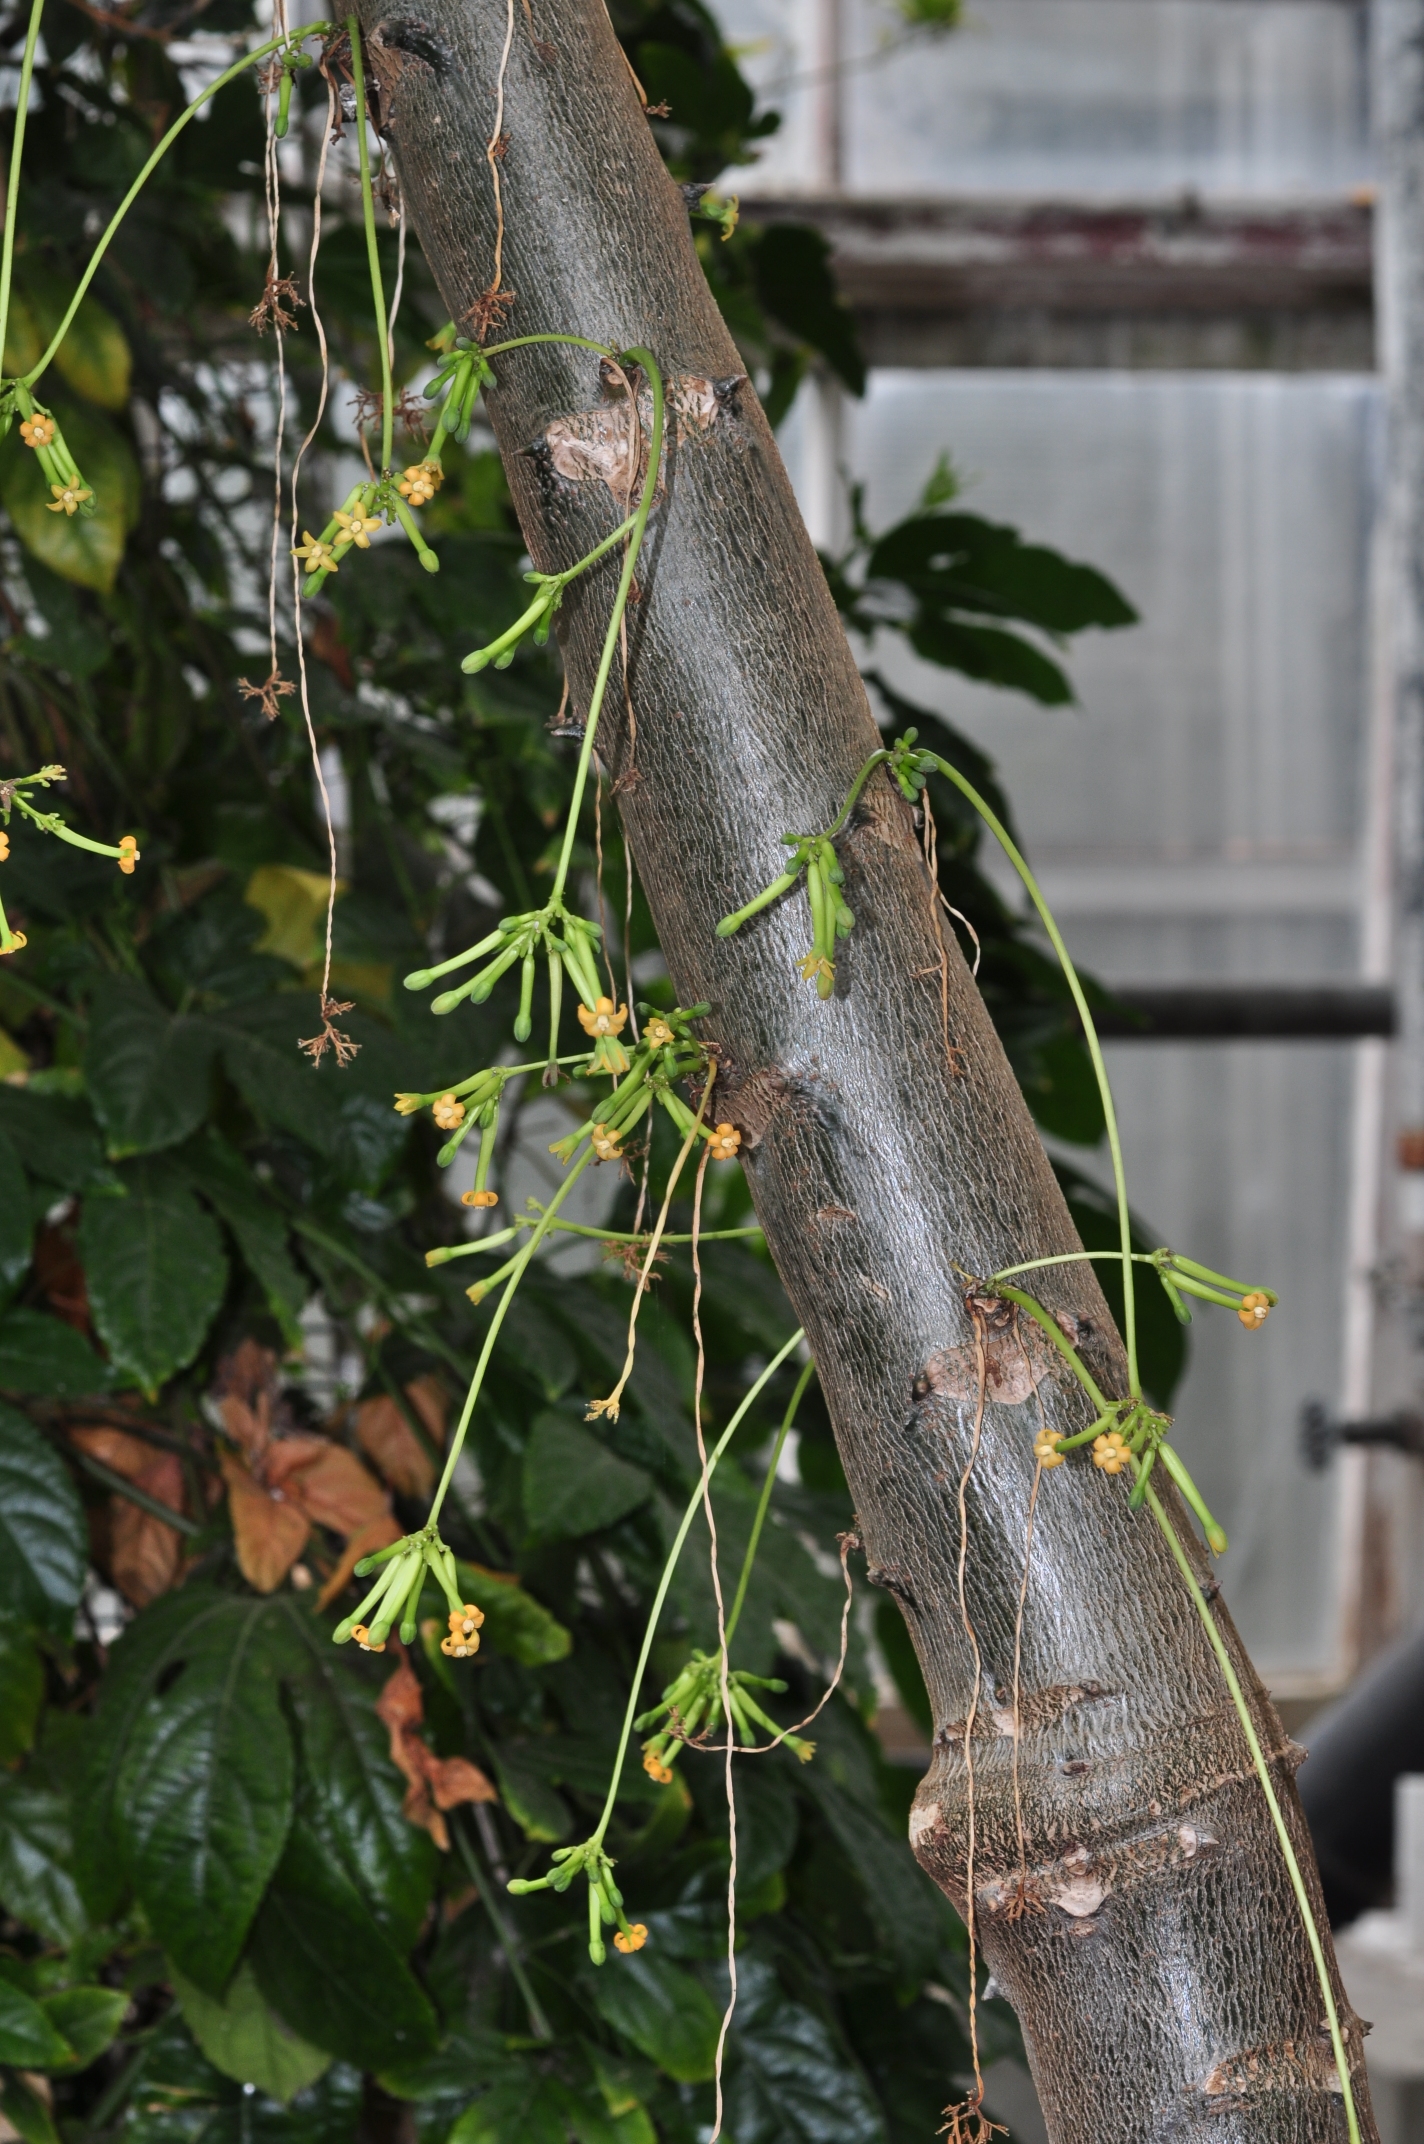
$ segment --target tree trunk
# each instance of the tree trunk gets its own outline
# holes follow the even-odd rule
[[[976,1429],[976,1353],[965,1276],[1078,1246],[1061,1195],[982,1002],[952,941],[948,945],[949,1043],[941,1021],[941,928],[910,814],[884,776],[874,778],[839,847],[857,927],[841,947],[835,996],[823,1003],[796,971],[811,935],[802,891],[724,941],[713,927],[782,869],[781,832],[826,826],[880,736],[771,435],[699,268],[682,199],[661,163],[600,0],[484,0],[421,0],[419,17],[366,0],[368,51],[409,212],[451,313],[464,330],[492,275],[496,213],[487,150],[506,35],[503,269],[514,304],[491,337],[560,330],[655,352],[680,412],[629,618],[631,723],[615,686],[599,732],[680,1002],[712,1001],[704,1032],[722,1056],[717,1113],[736,1122],[767,1244],[814,1349],[874,1581],[894,1593],[918,1650],[938,1729],[910,1826],[920,1863],[964,1910],[970,1809],[962,1740],[974,1679],[957,1593],[958,1491]],[[1018,1780],[1029,1911],[1014,1911],[1020,1866],[1009,1695],[1037,1428],[1086,1426],[1083,1393],[1025,1322],[990,1322],[982,1442],[968,1481],[968,1606],[983,1663],[974,1767],[975,1887],[983,1954],[1020,2017],[1051,2136],[1060,2144],[1122,2144],[1171,2135],[1306,2143],[1346,2134],[1320,1991],[1248,1750],[1197,1616],[1152,1519],[1080,1455],[1042,1478],[1027,1581]],[[627,486],[616,395],[589,353],[549,347],[502,356],[489,405],[531,555],[544,571],[570,564],[615,524]],[[1124,1358],[1090,1268],[1035,1275],[1107,1391],[1125,1391]],[[587,701],[617,557],[573,586],[559,621],[576,710]],[[1305,1866],[1314,1867],[1290,1776],[1294,1752],[1219,1607]],[[1366,2102],[1358,2023],[1348,2025],[1356,2099]]]

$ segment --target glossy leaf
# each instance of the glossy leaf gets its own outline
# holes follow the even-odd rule
[[[38,1398],[73,1399],[103,1393],[114,1380],[111,1368],[64,1319],[19,1306],[0,1316],[0,1389]]]
[[[497,1573],[462,1561],[458,1566],[462,1599],[480,1607],[485,1617],[481,1643],[506,1654],[527,1668],[547,1665],[567,1657],[573,1645],[572,1633],[510,1574]]]
[[[137,513],[140,485],[138,471],[128,444],[114,426],[97,414],[68,406],[61,412],[65,437],[93,500],[93,513],[52,511],[51,486],[32,451],[25,446],[14,429],[0,445],[0,498],[25,548],[60,577],[104,595],[112,589],[122,559],[126,535]]]
[[[92,996],[85,1062],[88,1091],[105,1132],[110,1158],[146,1153],[177,1144],[198,1127],[209,1107],[209,1070],[217,1040],[206,1020],[170,1012],[144,985],[127,976],[102,978]]]
[[[88,1921],[72,1871],[72,1836],[68,1809],[57,1793],[25,1776],[0,1775],[0,1905],[12,1917],[37,1930],[48,1942],[65,1948],[77,1940]]]
[[[29,1175],[66,1191],[81,1191],[103,1167],[102,1153],[90,1112],[82,1102],[0,1084],[0,1130],[12,1144]]]
[[[183,1975],[173,1972],[173,1984],[184,2019],[205,2056],[224,2074],[284,2104],[313,2083],[329,2068],[332,2056],[302,2040],[271,2010],[262,1996],[250,1964],[241,1964],[221,1999],[207,1995]]]
[[[20,1622],[0,1617],[0,1766],[10,1766],[31,1748],[44,1689],[44,1669],[30,1631]],[[0,1870],[3,1870],[4,1842],[0,1835]],[[4,1900],[3,1876],[0,1872],[0,1903]],[[7,1782],[0,1774],[0,1801]]]
[[[114,1910],[126,1881],[131,1884],[156,1936],[183,1971],[207,1992],[218,1994],[232,1971],[268,1879],[278,1863],[291,1819],[295,1768],[279,1680],[291,1662],[291,1639],[286,1606],[190,1585],[145,1609],[118,1643],[100,1698],[77,1825],[81,1880],[98,1913]]]
[[[129,399],[132,362],[128,341],[115,318],[93,295],[85,295],[53,361],[62,378],[89,402],[109,411],[123,411]],[[35,342],[34,353],[24,369],[29,370],[48,345],[67,307],[73,289],[64,279],[32,258],[24,260],[19,271],[23,300],[30,315]]]
[[[253,1932],[251,1958],[263,1995],[294,2030],[311,2043],[363,2068],[380,2068],[415,2056],[434,2046],[439,2033],[435,2013],[399,1949],[324,1863],[321,1847],[299,1819],[291,1848],[262,1906]]]
[[[645,1501],[652,1490],[648,1475],[619,1458],[568,1416],[547,1412],[536,1417],[524,1455],[523,1474],[524,1505],[532,1527],[543,1540],[574,1539],[603,1529]]]
[[[65,2038],[38,2003],[9,1981],[0,1979],[0,2064],[26,2070],[45,2070],[72,2062],[73,2052]]]
[[[62,2035],[72,2052],[64,2067],[83,2068],[96,2059],[117,2035],[131,2000],[125,1991],[83,1984],[40,1997],[40,2006],[54,2028]]]
[[[60,2144],[50,2107],[35,2086],[19,2075],[0,2076],[0,2112],[25,2144]]]
[[[281,1211],[264,1194],[249,1168],[210,1125],[205,1137],[188,1148],[182,1157],[190,1182],[201,1192],[233,1234],[243,1259],[258,1281],[289,1346],[300,1345],[301,1333],[297,1319],[310,1291],[287,1248],[288,1229]]]
[[[118,1369],[128,1373],[150,1392],[196,1355],[222,1299],[229,1273],[218,1227],[188,1187],[178,1166],[165,1158],[125,1163],[119,1173],[126,1197],[86,1199],[81,1220],[80,1240],[95,1324]]]
[[[607,1966],[586,1976],[584,1987],[604,2021],[680,2083],[698,2083],[712,2075],[722,2014],[700,1981],[679,1967],[649,1955],[647,1950],[625,1956],[611,1952]]]
[[[0,1129],[0,1288],[7,1288],[20,1278],[28,1265],[33,1228],[31,1205],[24,1173],[14,1145]]]
[[[741,2144],[885,2144],[885,2122],[864,2075],[818,2015],[789,1998],[766,1961],[746,1956],[739,1963],[738,2004],[731,2033],[727,2091],[727,2133]]]
[[[755,288],[766,311],[779,323],[821,355],[852,394],[863,395],[867,374],[854,314],[839,296],[831,266],[831,247],[823,236],[810,226],[782,222],[755,234],[750,249]]]
[[[928,602],[984,615],[1020,619],[1051,633],[1074,633],[1088,627],[1119,628],[1136,622],[1137,614],[1105,576],[1046,547],[1024,544],[1016,529],[961,512],[914,515],[884,534],[871,548],[866,563],[867,578],[900,580]]]
[[[407,1949],[418,1934],[428,1906],[438,1857],[428,1835],[406,1819],[403,1809],[404,1783],[389,1754],[389,1733],[376,1714],[372,1684],[354,1672],[349,1657],[332,1646],[325,1627],[297,1612],[291,1618],[305,1658],[291,1682],[291,1702],[297,1730],[301,1804],[328,1857],[397,1947]]]
[[[0,1402],[0,1614],[38,1623],[62,1636],[68,1634],[84,1582],[87,1557],[87,1536],[80,1504],[65,1467],[49,1443],[23,1414]]]

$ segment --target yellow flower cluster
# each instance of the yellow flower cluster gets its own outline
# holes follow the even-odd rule
[[[452,1611],[448,1618],[449,1634],[441,1640],[441,1649],[447,1656],[459,1659],[471,1657],[478,1651],[480,1643],[479,1630],[484,1621],[484,1615],[477,1605],[466,1602],[459,1611]]]
[[[1270,1298],[1262,1292],[1252,1291],[1242,1297],[1237,1314],[1240,1321],[1248,1330],[1258,1330],[1269,1314],[1271,1306]]]

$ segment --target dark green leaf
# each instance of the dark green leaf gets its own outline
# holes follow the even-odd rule
[[[138,514],[140,476],[127,441],[114,425],[95,412],[71,405],[62,411],[64,436],[92,496],[89,510],[70,514],[55,510],[52,487],[34,454],[25,447],[15,430],[0,445],[0,497],[25,547],[54,572],[77,585],[105,594],[112,588],[123,553],[126,532]]]
[[[481,1637],[485,1644],[528,1667],[543,1666],[566,1657],[572,1649],[572,1633],[512,1577],[460,1561],[458,1568],[462,1599],[481,1608],[486,1618]]]
[[[72,2050],[71,2062],[66,2065],[81,2069],[97,2058],[116,2036],[129,2004],[129,1996],[123,1991],[97,1986],[77,1986],[41,1997],[40,2005],[51,2024],[64,2038]]]
[[[38,1623],[60,1635],[67,1635],[84,1583],[87,1558],[87,1534],[80,1504],[68,1474],[54,1450],[26,1417],[0,1402],[0,1614]]]
[[[68,1191],[80,1191],[103,1167],[103,1158],[91,1116],[84,1103],[23,1088],[0,1085],[0,1129],[13,1145],[29,1175]]]
[[[181,1157],[192,1183],[207,1199],[232,1232],[243,1259],[257,1279],[289,1345],[300,1345],[301,1332],[297,1319],[310,1290],[287,1250],[287,1224],[279,1208],[267,1198],[247,1165],[211,1127],[203,1139],[195,1142]]]
[[[527,1756],[528,1745],[508,1743],[493,1745],[491,1751],[502,1802],[527,1839],[541,1843],[556,1844],[566,1840],[574,1829],[568,1805],[548,1780],[544,1771]]]
[[[319,1152],[328,1150],[336,1135],[332,1074],[315,1071],[301,1053],[298,1042],[311,1023],[311,1000],[295,992],[277,992],[265,998],[228,1007],[211,1015],[226,1072],[260,1121],[282,1127],[309,1141]]]
[[[606,1967],[589,1971],[581,1984],[605,2022],[680,2083],[696,2083],[712,2076],[722,2015],[699,1980],[682,1969],[642,1951],[627,1956],[611,1951]]]
[[[727,2087],[727,2133],[739,2144],[885,2144],[884,2120],[864,2075],[818,2016],[789,1998],[766,1961],[748,1956],[739,1962],[738,2003],[730,2035]]]
[[[126,1197],[85,1200],[79,1234],[94,1321],[118,1368],[132,1375],[148,1392],[196,1355],[222,1299],[229,1274],[218,1227],[187,1187],[178,1165],[164,1158],[126,1163],[119,1171]]]
[[[81,1882],[97,1913],[111,1911],[130,1881],[156,1935],[182,1970],[207,1992],[219,1993],[233,1969],[260,1898],[282,1852],[292,1812],[294,1769],[291,1741],[280,1699],[279,1677],[292,1661],[289,1610],[285,1602],[230,1595],[191,1585],[145,1609],[119,1641],[101,1692],[77,1826]]]
[[[20,1278],[28,1265],[33,1227],[30,1201],[25,1177],[15,1146],[0,1129],[0,1288],[8,1287]]]
[[[27,2070],[44,2070],[71,2063],[73,2051],[64,2037],[39,2005],[10,1982],[0,1979],[0,2064]]]
[[[1110,581],[1095,569],[1068,560],[1047,547],[1023,544],[1016,530],[969,514],[916,514],[885,533],[875,543],[866,562],[867,578],[901,580],[925,599],[957,610],[1018,619],[1052,633],[1074,633],[1090,626],[1111,629],[1136,623],[1137,614]]]
[[[926,660],[984,683],[1020,690],[1045,705],[1067,705],[1073,703],[1073,690],[1063,670],[1031,643],[1010,632],[922,612],[907,631],[912,647]]]
[[[777,224],[756,234],[750,245],[756,291],[768,313],[791,333],[820,353],[853,395],[864,393],[866,373],[854,315],[839,297],[830,264],[831,249],[825,238],[809,225]]]
[[[59,1318],[19,1306],[0,1317],[0,1389],[24,1396],[69,1399],[102,1393],[113,1382],[110,1368],[71,1325]]]
[[[111,1159],[172,1147],[187,1137],[205,1117],[209,1102],[209,1069],[218,1039],[204,1019],[170,1013],[144,985],[128,977],[105,977],[94,988],[85,1062],[88,1090],[105,1133]]]
[[[535,1419],[524,1457],[522,1494],[530,1527],[542,1540],[574,1539],[603,1529],[644,1502],[652,1490],[648,1475],[609,1452],[597,1439],[567,1416],[546,1412]]]
[[[320,1863],[320,1847],[302,1837],[299,1823],[293,1846],[263,1903],[253,1933],[251,1958],[262,1993],[285,2021],[305,2040],[364,2068],[380,2068],[406,2060],[434,2046],[438,2035],[435,2012],[402,1956],[373,1918],[353,1900],[339,1900]]]
[[[253,2080],[228,2078],[199,2050],[176,2008],[162,2021],[144,2053],[141,2089],[131,2101],[119,2135],[125,2144],[227,2144],[353,2144],[363,2098],[361,2072],[347,2065],[330,2065],[317,2082],[298,2092],[289,2104],[247,2087]]]
[[[389,1757],[389,1734],[375,1714],[373,1687],[354,1671],[350,1656],[331,1644],[326,1628],[296,1609],[290,1618],[305,1657],[290,1683],[290,1698],[297,1727],[300,1804],[326,1858],[402,1952],[414,1942],[425,1916],[435,1875],[436,1851],[427,1833],[407,1819],[402,1808],[405,1783]]]
[[[36,2090],[19,2076],[13,2075],[0,2079],[0,2111],[25,2144],[60,2144],[49,2106]]]
[[[67,1948],[85,1929],[87,1918],[71,1871],[72,1841],[68,1809],[57,1794],[23,1776],[0,1776],[0,1904],[8,1913],[39,1932],[50,1943]]]
[[[0,1617],[0,1767],[11,1765],[32,1747],[44,1688],[44,1668],[28,1628],[16,1621]],[[5,1842],[0,1830],[0,1870],[3,1870]],[[8,1782],[0,1775],[0,1802]],[[0,1901],[4,1900],[3,1877],[0,1873]]]

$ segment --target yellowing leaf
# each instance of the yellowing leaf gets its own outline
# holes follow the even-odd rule
[[[115,317],[91,295],[84,298],[54,359],[58,372],[75,391],[105,410],[120,411],[126,407],[130,391],[132,360],[127,338]],[[37,333],[35,353],[22,362],[26,370],[36,362],[60,323],[72,291],[62,278],[31,262],[22,269],[22,301]],[[37,383],[37,392],[44,393],[44,383]]]
[[[62,430],[85,483],[94,494],[92,515],[49,512],[54,499],[38,459],[13,429],[0,447],[0,497],[25,547],[61,577],[104,594],[112,588],[122,558],[126,535],[137,517],[140,495],[139,471],[126,441],[105,418],[77,406],[60,412]]]
[[[4,1029],[0,1027],[0,1080],[23,1083],[16,1075],[23,1075],[28,1069],[30,1061],[27,1054]]]
[[[283,958],[302,970],[319,957],[329,885],[327,876],[287,865],[269,864],[255,869],[244,892],[244,901],[262,914],[268,925],[257,949]],[[338,894],[346,889],[338,880]]]
[[[44,345],[39,326],[30,307],[19,290],[12,290],[10,308],[7,320],[3,361],[4,376],[12,379],[29,371],[41,356]]]
[[[220,1999],[208,1995],[170,1966],[170,1974],[182,2014],[200,2048],[218,2070],[284,2104],[329,2069],[332,2057],[294,2034],[264,2003],[250,1964],[244,1961]]]

